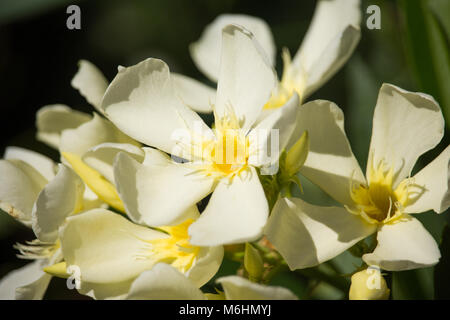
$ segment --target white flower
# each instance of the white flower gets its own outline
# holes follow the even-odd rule
[[[104,112],[100,107],[103,96],[109,83],[100,70],[91,63],[82,59],[79,63],[79,69],[71,83],[101,115],[94,112],[94,116],[74,110],[64,105],[51,105],[43,107],[38,111],[36,122],[38,130],[37,139],[59,150],[62,162],[72,167],[87,185],[87,189],[93,199],[98,198],[119,211],[124,211],[124,207],[115,189],[112,165],[116,154],[124,151],[138,161],[142,161],[144,153],[140,149],[140,144],[122,133],[112,124],[101,116]],[[212,99],[216,91],[203,85],[196,80],[177,74],[172,74],[175,84],[177,97],[191,107],[200,112],[206,112],[210,111]]]
[[[152,226],[168,225],[178,222],[181,214],[214,190],[208,205],[200,218],[190,227],[191,243],[198,245],[215,245],[255,240],[260,236],[268,215],[268,205],[255,168],[267,165],[267,159],[261,157],[261,145],[269,139],[271,129],[279,129],[279,150],[284,148],[294,128],[298,106],[298,96],[294,95],[285,106],[255,126],[255,122],[276,84],[276,75],[267,62],[252,34],[240,27],[231,25],[223,29],[222,62],[215,106],[215,132],[205,125],[200,117],[178,99],[167,65],[159,59],[148,59],[135,66],[121,70],[107,90],[102,105],[108,118],[121,130],[136,140],[174,155],[187,159],[188,163],[175,163],[161,152],[149,149],[144,162],[140,164],[124,154],[119,154],[115,164],[115,178],[120,196],[125,203],[128,214],[134,221]],[[178,133],[186,133],[175,139]]]
[[[336,256],[367,236],[377,232],[377,245],[374,251],[362,257],[368,265],[377,265],[386,270],[397,271],[431,266],[437,263],[440,257],[438,246],[433,238],[412,214],[433,210],[439,214],[450,206],[449,182],[450,145],[434,160],[411,178],[411,172],[417,160],[422,154],[436,146],[443,137],[444,121],[440,107],[430,95],[408,92],[392,85],[384,84],[380,91],[373,119],[373,130],[365,178],[352,152],[344,131],[343,112],[334,104],[327,101],[315,101],[305,104],[301,109],[301,121],[298,126],[310,133],[310,149],[308,157],[300,173],[316,184],[342,205],[342,207],[322,207],[309,204],[300,199],[278,199],[265,231],[269,239],[286,260],[291,269],[304,268],[319,264]]]
[[[227,276],[216,279],[216,282],[222,285],[224,291],[223,294],[204,294],[190,279],[186,277],[174,268],[166,264],[159,263],[150,270],[143,272],[132,284],[126,299],[137,300],[158,300],[162,299],[179,300],[196,300],[215,299],[238,300],[296,300],[297,298],[292,292],[285,288],[273,286],[267,286],[251,282],[244,278],[237,276]]]
[[[31,151],[15,147],[8,147],[5,154],[5,160],[0,160],[0,173],[2,177],[2,185],[0,189],[0,207],[21,222],[32,228],[37,238],[25,244],[17,244],[16,247],[20,253],[19,257],[35,261],[6,275],[0,282],[0,297],[4,299],[41,299],[52,277],[43,272],[43,268],[57,262],[62,259],[58,234],[58,228],[64,221],[66,217],[82,210],[85,204],[89,205],[90,201],[82,198],[85,194],[84,189],[84,184],[78,176],[67,166],[60,164],[56,174],[55,164],[46,157]]]
[[[80,293],[99,299],[110,298],[123,298],[128,292],[133,281],[144,271],[152,269],[155,264],[162,262],[170,264],[187,277],[198,287],[206,283],[217,271],[220,266],[223,256],[223,247],[200,247],[189,244],[188,227],[199,215],[197,208],[193,206],[186,214],[187,219],[178,225],[153,229],[135,224],[120,215],[104,209],[94,209],[68,218],[66,224],[60,228],[61,247],[66,265],[79,267],[81,284]],[[161,278],[160,281],[170,281],[170,279]]]
[[[359,0],[320,0],[317,5],[311,24],[305,36],[302,44],[292,60],[287,50],[283,51],[284,70],[278,89],[267,103],[264,109],[273,109],[283,106],[295,91],[299,95],[301,102],[321,86],[339,70],[352,54],[360,38],[360,30],[359,26],[361,17]],[[221,39],[220,37],[222,28],[230,23],[240,25],[251,31],[264,50],[271,65],[274,65],[276,50],[272,35],[269,26],[262,20],[255,17],[239,14],[224,14],[215,19],[211,24],[206,27],[200,39],[190,46],[191,55],[198,68],[209,78],[213,81],[218,81],[220,66]]]

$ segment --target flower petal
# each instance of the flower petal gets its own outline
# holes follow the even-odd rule
[[[206,208],[198,220],[189,227],[190,242],[195,245],[204,246],[212,246],[224,244],[240,243],[254,240],[260,237],[268,216],[268,204],[262,187],[255,169],[250,167],[239,175],[234,176],[230,183],[227,177],[221,180],[212,195]]]
[[[301,46],[295,56],[291,67],[303,73],[306,81],[303,98],[309,95],[335,74],[349,58],[353,52],[360,38],[360,30],[359,26],[361,19],[360,4],[360,0],[320,0],[317,4],[311,24],[306,34]]]
[[[85,97],[88,102],[93,106],[102,114],[102,109],[100,108],[102,99],[105,92],[108,86],[108,81],[99,69],[94,65],[90,62],[85,60],[80,60],[78,64],[79,66],[78,72],[75,75],[71,82],[72,87],[73,87],[79,91],[81,95]]]
[[[201,291],[184,275],[174,268],[169,265],[162,263],[157,263],[151,270],[145,271],[137,277],[131,286],[127,299],[132,300],[205,300],[205,297]]]
[[[427,94],[410,92],[389,84],[383,84],[380,90],[374,114],[372,135],[366,176],[369,176],[370,160],[376,167],[381,160],[394,167],[395,176],[393,184],[395,188],[403,179],[410,175],[414,165],[420,156],[437,145],[444,135],[444,119],[439,106],[433,98]]]
[[[297,117],[299,113],[300,104],[298,95],[295,92],[290,99],[283,107],[275,109],[276,110],[259,122],[249,133],[250,145],[250,155],[248,162],[257,167],[278,161],[279,155],[280,152],[285,149],[297,124]],[[278,135],[278,144],[276,149],[277,157],[271,152],[269,157],[267,154],[269,147],[272,151],[272,145],[273,141],[270,140],[277,136],[275,136],[272,130],[276,130]]]
[[[80,288],[76,290],[81,294],[85,295],[97,300],[121,300],[126,298],[130,289],[132,282],[133,284],[134,279],[131,279],[120,282],[106,283],[95,283],[83,281],[80,284]]]
[[[38,239],[44,242],[56,242],[58,235],[58,228],[70,214],[74,213],[80,210],[83,204],[84,183],[71,169],[60,163],[58,173],[54,179],[49,182],[39,194],[32,211],[32,227],[34,232]]]
[[[43,298],[49,283],[52,277],[44,272],[42,270],[43,264],[43,260],[37,260],[27,264],[23,267],[12,271],[2,278],[0,282],[0,300],[39,300]]]
[[[289,290],[285,288],[276,286],[268,286],[254,283],[240,276],[225,276],[217,279],[217,283],[221,284],[224,290],[225,296],[227,300],[298,300],[298,298]]]
[[[49,158],[39,153],[26,149],[18,147],[8,146],[5,151],[4,158],[7,160],[20,160],[26,163],[31,166],[39,172],[45,179],[50,180],[55,176],[55,172],[56,166],[54,162]]]
[[[276,74],[270,63],[252,33],[245,29],[236,25],[229,25],[222,30],[222,43],[220,73],[219,78],[215,111],[216,115],[220,118],[233,112],[239,121],[244,131],[249,129],[261,114],[264,105],[269,99],[278,82]]]
[[[344,129],[344,116],[342,110],[333,103],[328,101],[318,100],[304,104],[300,108],[299,120],[295,131],[292,135],[289,145],[291,145],[297,141],[306,129],[310,138],[310,146],[308,155],[304,165],[299,172],[321,188],[332,197],[342,204],[349,205],[353,203],[350,194],[350,189],[354,180],[357,183],[365,183],[365,178],[353,153]]]
[[[2,182],[0,185],[0,208],[13,217],[28,226],[31,226],[31,214],[34,203],[38,196],[39,192],[43,189],[47,182],[47,180],[35,169],[26,163],[20,160],[0,160],[0,175],[2,178]]]
[[[80,268],[81,281],[96,283],[102,283],[121,282],[132,279],[143,271],[151,268],[155,262],[150,255],[152,249],[146,241],[158,238],[164,238],[166,234],[134,224],[116,213],[103,209],[95,209],[67,218],[67,223],[60,228],[61,247],[67,266],[75,265]]]
[[[36,115],[37,139],[38,140],[56,149],[59,149],[60,138],[61,132],[66,129],[72,129],[76,128],[82,124],[92,119],[91,115],[72,109],[65,105],[55,104],[57,105],[51,105],[45,106],[39,109]]]
[[[265,229],[265,233],[268,239],[281,254],[289,266],[291,270],[312,267],[331,259],[343,252],[358,242],[376,231],[376,226],[368,224],[361,218],[350,213],[345,208],[335,207],[322,207],[309,204],[298,198],[280,198],[275,205]]]
[[[224,254],[224,250],[222,246],[217,246],[215,247],[202,247],[192,267],[187,271],[186,276],[199,288],[205,284],[215,275],[221,266]]]
[[[117,127],[130,136],[143,143],[173,154],[177,148],[175,136],[180,130],[186,130],[190,132],[195,129],[210,132],[210,130],[196,113],[182,103],[178,97],[167,65],[161,60],[150,58],[134,66],[122,69],[116,76],[105,93],[102,106],[108,117]]]
[[[191,44],[189,49],[193,60],[197,67],[212,81],[217,82],[219,77],[220,65],[220,57],[222,42],[221,43],[222,29],[229,24],[236,24],[244,27],[253,33],[264,50],[271,65],[274,65],[275,59],[276,49],[270,28],[265,21],[259,18],[240,14],[223,14],[219,16],[210,24],[205,28],[200,38],[197,42]]]
[[[62,160],[70,165],[70,166],[80,177],[86,184],[86,189],[85,198],[87,201],[88,206],[97,203],[99,199],[110,205],[112,207],[122,212],[126,212],[123,204],[117,193],[116,187],[98,172],[83,162],[80,156],[72,153],[61,152]],[[92,192],[96,194],[93,198]]]
[[[443,213],[450,205],[450,152],[450,146],[446,146],[448,147],[435,159],[420,171],[413,177],[413,185],[408,187],[408,192],[417,192],[413,197],[416,198],[405,206],[405,213],[421,213],[429,210],[433,210],[437,213]]]
[[[437,264],[441,256],[439,250],[437,243],[429,233],[418,220],[409,216],[405,217],[391,224],[386,224],[382,226],[377,235],[378,244],[373,253],[366,254],[361,258],[369,265],[374,265],[378,266],[382,269],[390,271],[400,271],[428,267]]]
[[[215,103],[216,95],[216,90],[196,80],[180,74],[171,73],[171,77],[174,83],[175,90],[181,101],[195,111],[203,113],[207,113],[212,112],[212,107]]]
[[[124,203],[127,213],[133,221],[151,226],[161,226],[178,224],[186,219],[186,215],[197,202],[201,200],[212,191],[214,180],[203,175],[189,164],[177,164],[168,159],[162,164],[162,157],[158,159],[161,164],[153,164],[147,159],[143,165],[124,153],[120,153],[116,158],[114,169],[115,179],[119,194]]]
[[[138,143],[121,132],[110,122],[95,113],[91,121],[85,123],[74,129],[64,130],[61,136],[60,146],[59,148],[60,152],[66,152],[82,156],[92,148],[102,143],[126,143],[138,145]]]
[[[140,162],[144,159],[144,153],[141,148],[131,144],[125,143],[118,143],[109,142],[103,143],[93,147],[86,152],[82,158],[84,162],[97,171],[106,178],[109,182],[114,183],[114,178],[113,165],[115,157],[119,152],[125,152],[136,160]]]

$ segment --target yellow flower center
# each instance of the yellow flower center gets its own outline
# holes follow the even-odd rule
[[[410,184],[410,179],[405,179],[394,189],[393,184],[394,172],[393,168],[387,169],[385,164],[382,160],[377,167],[371,167],[368,178],[369,186],[361,184],[357,186],[352,186],[351,192],[351,196],[357,208],[350,209],[350,212],[361,215],[367,221],[371,223],[385,223],[392,222],[398,218],[403,214],[403,207],[405,206],[409,196],[408,187]]]
[[[188,228],[194,221],[193,219],[189,219],[184,222],[175,226],[167,226],[158,228],[170,235],[166,238],[156,239],[147,241],[151,244],[151,257],[159,262],[164,262],[170,264],[181,272],[184,273],[190,269],[200,251],[200,247],[191,245],[189,242]]]
[[[249,139],[241,129],[237,118],[231,111],[227,115],[215,121],[215,139],[204,141],[201,136],[193,143],[192,154],[201,160],[197,163],[204,174],[208,176],[215,176],[219,178],[226,176],[237,174],[247,167],[249,156]]]

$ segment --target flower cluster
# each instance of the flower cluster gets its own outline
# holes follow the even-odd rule
[[[278,79],[274,66],[276,48],[268,25],[259,18],[242,15],[222,15],[206,28],[199,40],[189,47],[196,66],[218,86],[214,88],[180,74],[173,73],[164,61],[151,57],[131,67],[120,67],[110,83],[92,63],[82,60],[71,84],[96,109],[92,116],[63,105],[47,105],[37,112],[37,139],[60,151],[60,164],[32,151],[9,146],[0,164],[0,208],[33,230],[36,240],[16,245],[20,257],[33,262],[6,275],[0,282],[0,297],[12,299],[42,299],[52,276],[75,279],[77,292],[98,299],[298,299],[289,289],[267,285],[279,266],[287,266],[292,270],[315,267],[364,242],[365,237],[373,240],[361,252],[362,266],[353,275],[349,295],[350,299],[387,299],[390,291],[379,270],[399,271],[436,265],[441,255],[434,239],[413,215],[431,210],[440,213],[450,207],[449,184],[450,147],[412,177],[412,169],[420,156],[437,145],[444,135],[444,121],[439,105],[430,95],[406,91],[391,84],[382,84],[373,116],[373,128],[366,173],[359,167],[345,133],[343,112],[335,103],[323,100],[304,101],[335,74],[350,57],[360,38],[360,3],[356,0],[319,1],[310,27],[298,51],[292,58],[285,48],[282,54],[284,65],[282,77]],[[307,199],[292,196],[292,189],[301,187],[301,177],[307,177],[341,205],[330,207],[312,205]],[[238,274],[216,277],[225,254],[242,263]],[[210,128],[199,114],[214,113],[214,123]],[[211,294],[200,289],[213,280],[217,291]],[[378,276],[378,286],[369,286],[371,276]]]

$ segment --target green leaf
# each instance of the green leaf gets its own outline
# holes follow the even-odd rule
[[[362,168],[365,168],[366,164],[371,136],[371,131],[373,112],[375,107],[380,84],[377,80],[367,64],[363,60],[359,54],[355,54],[349,63],[346,69],[346,78],[348,89],[348,106],[346,114],[346,125],[348,129],[348,136],[351,143],[352,149]]]
[[[434,298],[433,271],[433,267],[413,270],[397,272],[392,272],[392,286],[391,290],[393,299],[396,300],[411,300],[409,299],[418,300],[416,299],[425,300],[430,300]]]
[[[304,297],[307,290],[308,279],[301,277],[294,273],[289,271],[282,271],[284,272],[277,273],[271,280],[268,285],[273,286],[280,286],[286,288],[290,290],[299,297]]]
[[[447,39],[450,40],[450,1],[446,0],[429,0],[429,6],[435,16],[438,20],[445,32]]]
[[[442,256],[439,263],[436,265],[434,274],[435,296],[436,299],[450,299],[450,236],[450,227],[447,225],[444,229],[442,240],[440,247],[441,254]]]
[[[400,0],[398,3],[403,14],[405,25],[404,31],[406,34],[406,52],[417,83],[420,90],[433,96],[439,102],[445,117],[448,129],[450,127],[450,90],[447,89],[450,82],[450,62],[449,45],[443,30],[440,26],[436,16],[432,12],[430,4],[428,0]]]

